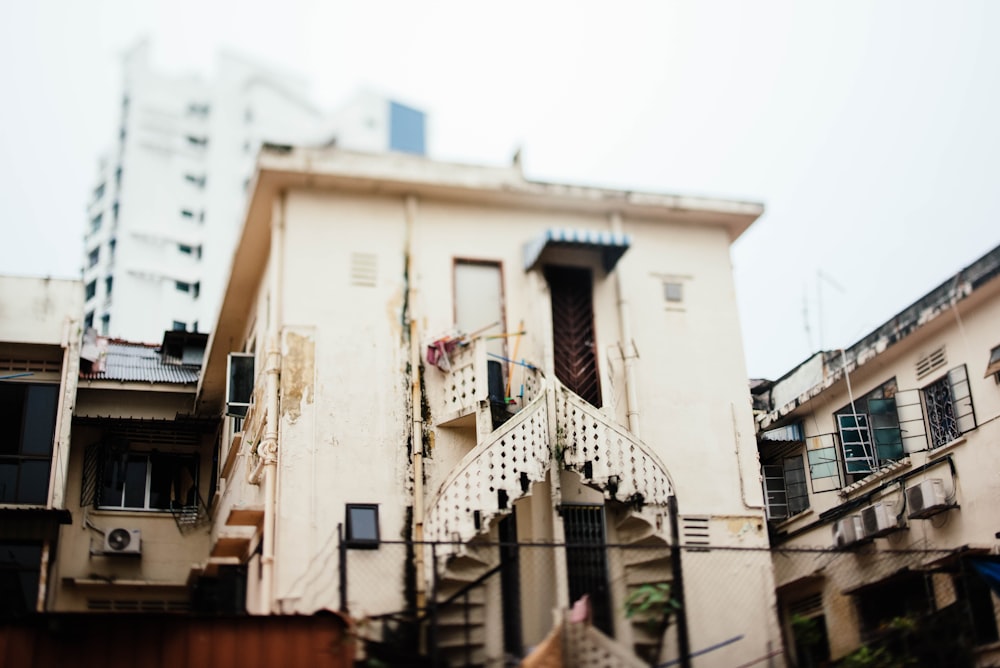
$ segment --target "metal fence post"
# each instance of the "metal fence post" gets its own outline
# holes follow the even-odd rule
[[[672,495],[668,498],[668,506],[671,535],[671,552],[672,578],[671,595],[679,605],[677,612],[677,636],[679,656],[679,665],[683,668],[691,668],[691,661],[687,617],[687,610],[684,597],[683,575],[677,502],[676,496]]]
[[[338,539],[339,565],[340,612],[347,613],[348,608],[347,603],[347,552],[343,534],[343,523],[338,523],[337,528]]]
[[[438,641],[438,625],[437,612],[438,582],[436,552],[436,544],[431,542],[431,566],[432,570],[431,587],[431,594],[428,604],[430,615],[430,627],[429,631],[430,641],[430,653],[431,665],[436,668],[439,666]]]

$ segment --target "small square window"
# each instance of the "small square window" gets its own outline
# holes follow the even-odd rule
[[[377,549],[379,541],[378,504],[346,504],[346,544],[351,547],[365,549]]]
[[[664,297],[667,302],[674,303],[679,303],[683,301],[683,284],[678,282],[664,282]]]

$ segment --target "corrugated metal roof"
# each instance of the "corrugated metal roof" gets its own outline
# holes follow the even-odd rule
[[[201,366],[165,363],[157,345],[125,342],[117,340],[107,341],[107,350],[102,352],[103,358],[102,363],[93,365],[99,370],[86,372],[81,369],[80,378],[90,380],[110,380],[138,382],[185,384],[197,384]]]

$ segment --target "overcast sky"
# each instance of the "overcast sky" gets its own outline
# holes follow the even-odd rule
[[[767,212],[732,248],[749,375],[776,378],[818,349],[847,346],[1000,242],[1000,2],[535,2],[233,1],[42,0],[4,3],[0,12],[0,204],[0,273],[77,277],[81,266],[84,208],[98,158],[116,129],[121,83],[120,54],[145,36],[150,39],[155,63],[169,71],[211,73],[215,53],[223,47],[300,73],[312,83],[313,98],[330,110],[362,87],[386,93],[430,113],[429,153],[439,159],[502,164],[521,146],[528,178],[761,201]]]

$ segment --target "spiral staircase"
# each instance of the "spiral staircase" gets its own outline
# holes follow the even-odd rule
[[[584,484],[603,491],[606,499],[619,502],[614,527],[620,543],[638,548],[623,551],[618,578],[623,576],[626,594],[644,585],[670,581],[670,551],[663,519],[673,489],[665,466],[650,448],[611,418],[552,378],[533,368],[526,374],[519,410],[495,430],[482,412],[487,411],[485,348],[474,343],[458,353],[436,393],[428,380],[432,411],[450,421],[476,414],[477,445],[454,467],[429,503],[424,530],[427,541],[448,543],[436,546],[434,559],[427,559],[428,567],[436,569],[437,603],[447,603],[439,620],[438,647],[450,665],[491,665],[485,646],[487,616],[483,587],[473,587],[463,601],[449,600],[457,592],[495,573],[499,563],[496,547],[482,547],[501,518],[512,512],[514,502],[530,494],[533,485],[546,479],[552,464],[578,473]],[[636,653],[647,657],[657,641],[637,618],[631,633]]]

